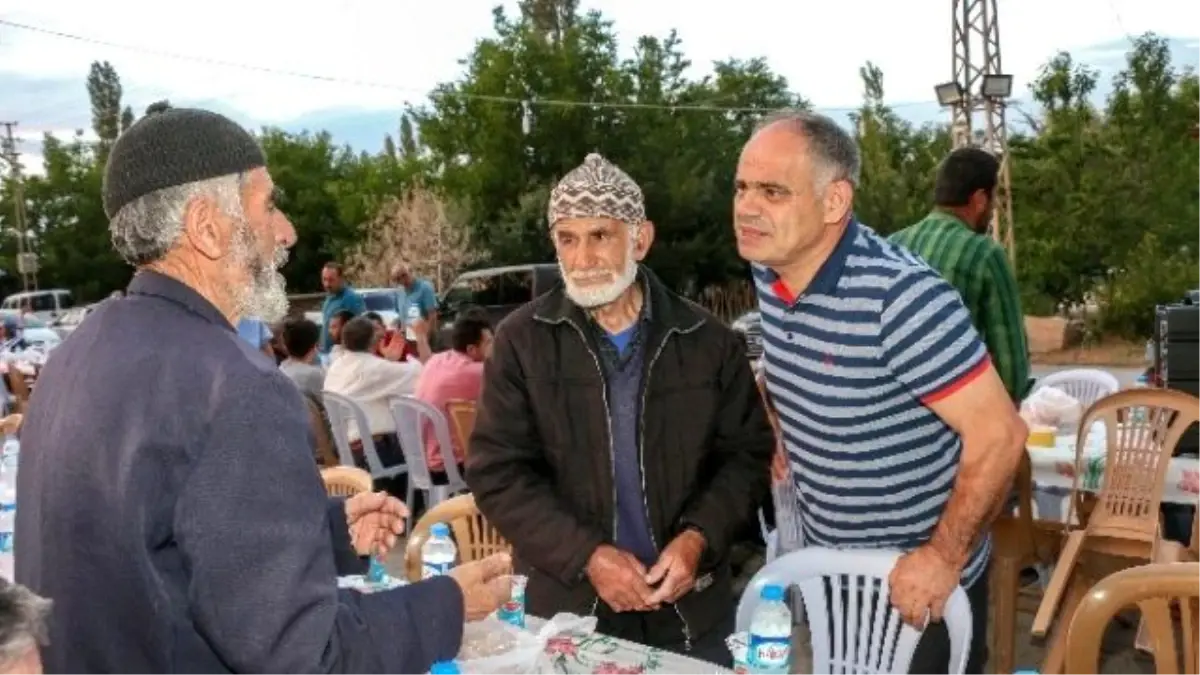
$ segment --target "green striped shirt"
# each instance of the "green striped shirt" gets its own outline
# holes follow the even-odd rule
[[[1030,363],[1019,290],[1004,249],[990,237],[975,232],[954,215],[936,209],[921,221],[892,235],[890,239],[921,257],[959,291],[977,330],[983,338],[995,367],[1012,399],[1019,402],[1029,389]]]

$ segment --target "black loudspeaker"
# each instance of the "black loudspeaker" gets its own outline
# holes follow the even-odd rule
[[[1156,309],[1155,336],[1155,370],[1164,387],[1200,396],[1200,306],[1192,304],[1159,305]],[[1174,454],[1200,454],[1200,427],[1193,425],[1184,434]]]

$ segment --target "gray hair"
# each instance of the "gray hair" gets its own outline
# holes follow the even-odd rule
[[[8,581],[0,580],[0,668],[6,669],[23,656],[31,649],[48,643],[47,620],[52,602],[37,595],[25,587]]]
[[[822,192],[834,180],[845,180],[858,187],[861,171],[861,160],[857,144],[851,134],[827,116],[804,110],[790,108],[772,112],[760,121],[755,129],[756,133],[776,123],[786,124],[794,131],[804,137],[808,143],[816,171],[818,192]]]
[[[111,217],[109,228],[114,248],[127,262],[135,266],[148,264],[160,260],[177,244],[183,233],[184,215],[189,204],[194,198],[213,197],[222,213],[239,218],[243,213],[241,201],[242,175],[235,173],[161,189],[147,194],[124,205]]]

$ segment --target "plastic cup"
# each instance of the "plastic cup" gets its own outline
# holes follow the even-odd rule
[[[737,674],[745,674],[750,673],[748,662],[748,633],[744,631],[734,633],[726,638],[726,644],[731,654],[734,666],[733,671]]]
[[[511,580],[511,596],[509,600],[501,605],[497,612],[497,617],[502,621],[521,628],[525,628],[525,600],[527,581],[527,577],[523,575],[512,575]]]

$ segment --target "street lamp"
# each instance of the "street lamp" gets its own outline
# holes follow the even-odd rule
[[[963,99],[963,91],[961,86],[956,82],[946,82],[935,86],[935,91],[937,99],[940,105],[948,107],[960,103]]]
[[[1006,74],[987,74],[982,77],[981,94],[983,97],[1003,100],[1008,98],[1012,93],[1013,76]]]

